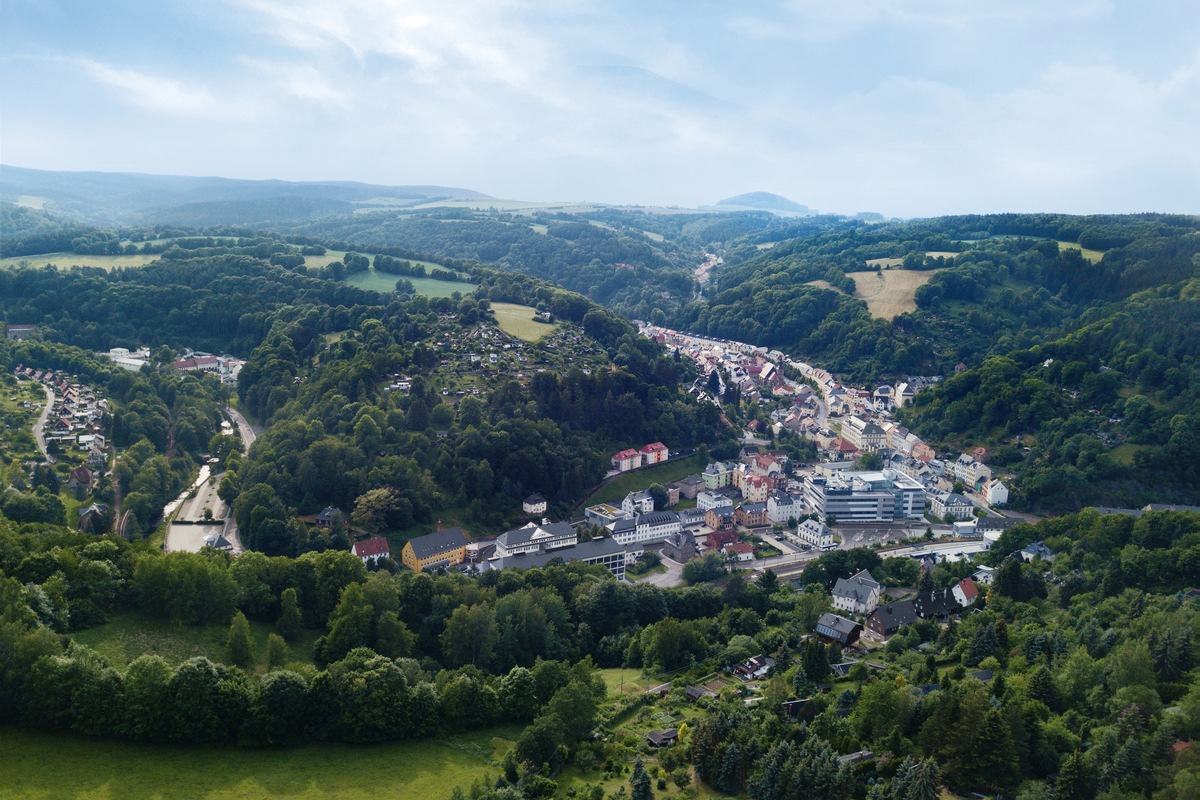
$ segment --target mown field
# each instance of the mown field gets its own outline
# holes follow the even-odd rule
[[[1081,251],[1084,258],[1094,263],[1098,263],[1104,256],[1104,251],[1100,251],[1083,247],[1076,243],[1061,241],[1057,241],[1060,250],[1067,249],[1073,249]]]
[[[902,313],[916,310],[914,298],[916,289],[929,281],[938,270],[885,270],[879,273],[871,272],[850,273],[850,277],[854,280],[856,288],[855,296],[865,301],[871,314],[878,318],[890,320]]]
[[[375,272],[373,268],[363,272],[356,273],[344,279],[347,284],[363,289],[384,293],[394,292],[397,281],[402,278],[411,282],[416,293],[430,297],[449,297],[456,291],[465,295],[473,291],[477,285],[472,283],[435,280],[430,278],[402,276]],[[327,257],[318,257],[323,265],[334,259]]]
[[[656,483],[665,484],[685,477],[690,474],[702,472],[706,465],[700,455],[696,454],[678,460],[671,458],[665,463],[630,471],[615,478],[610,482],[601,487],[582,504],[593,505],[599,503],[618,503],[631,491],[645,489]]]
[[[497,302],[490,305],[496,317],[498,326],[506,333],[531,343],[536,342],[558,330],[558,324],[550,324],[534,321],[535,309],[529,306]]]
[[[499,763],[520,732],[516,726],[503,726],[441,740],[373,745],[316,745],[285,749],[249,749],[213,746],[200,747],[154,746],[107,740],[90,740],[7,727],[0,729],[0,798],[28,800],[168,800],[179,797],[200,800],[257,800],[264,797],[299,800],[377,800],[384,797],[405,800],[444,800],[457,787],[500,773]]]
[[[142,267],[158,259],[159,254],[111,255],[83,255],[67,252],[13,257],[0,259],[0,268],[12,268],[24,263],[34,267],[53,265],[61,269],[73,266],[96,267],[107,270],[123,267]]]

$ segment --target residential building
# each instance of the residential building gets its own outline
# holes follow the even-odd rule
[[[930,490],[928,494],[931,512],[937,519],[944,519],[948,514],[958,520],[964,520],[972,518],[975,507],[969,499],[960,494],[935,490]]]
[[[746,562],[754,559],[754,548],[752,544],[747,542],[735,542],[723,546],[722,551],[726,557],[738,562]]]
[[[1020,556],[1024,561],[1029,562],[1038,559],[1046,561],[1053,561],[1054,554],[1041,540],[1028,545],[1019,552]]]
[[[1009,499],[1009,490],[1000,479],[994,477],[984,486],[984,495],[987,501],[991,505],[1003,505],[1008,503]]]
[[[734,513],[734,519],[736,524],[746,527],[760,527],[769,524],[767,508],[766,503],[744,503],[738,506]]]
[[[85,466],[81,466],[74,469],[70,472],[68,486],[73,491],[77,490],[86,492],[91,490],[93,483],[93,476],[91,471]]]
[[[806,504],[822,517],[834,516],[840,521],[892,521],[898,519],[920,519],[924,512],[926,489],[914,479],[896,470],[884,470],[877,472],[856,472],[827,475],[810,475],[805,479],[804,492]]]
[[[681,527],[697,527],[702,526],[705,522],[705,516],[706,512],[696,508],[687,509],[677,512],[680,518]]]
[[[912,599],[879,606],[867,617],[864,627],[864,637],[884,643],[901,628],[916,622],[918,618]]]
[[[768,519],[773,524],[787,524],[790,519],[797,519],[806,513],[802,495],[779,491],[771,492],[767,500]]]
[[[626,515],[650,513],[654,511],[654,500],[648,489],[628,493],[622,501],[621,509]]]
[[[345,521],[345,514],[335,507],[328,506],[317,514],[314,521],[317,527],[327,528]]]
[[[980,566],[971,577],[977,585],[991,585],[993,578],[994,568],[986,566]]]
[[[668,460],[669,456],[669,449],[661,442],[654,442],[641,448],[640,452],[642,465],[647,466],[664,462]]]
[[[680,496],[687,499],[695,499],[700,491],[702,491],[706,488],[702,476],[698,474],[693,474],[685,477],[675,482],[678,488]]]
[[[33,334],[35,327],[34,325],[6,325],[6,337],[11,340],[22,340],[30,338]]]
[[[390,558],[390,549],[388,540],[384,537],[373,534],[366,539],[354,542],[352,546],[352,553],[362,560],[364,564],[375,563],[380,560]]]
[[[803,542],[815,548],[824,548],[833,546],[833,532],[824,522],[808,519],[800,522],[797,528],[797,537]]]
[[[409,540],[403,547],[401,559],[404,564],[416,572],[448,566],[453,566],[463,562],[465,556],[466,536],[460,527],[456,526]]]
[[[715,531],[733,531],[733,511],[732,507],[721,507],[719,508],[711,508],[706,512],[705,523],[707,526]]]
[[[522,509],[525,514],[534,515],[538,515],[546,513],[548,506],[547,500],[539,494],[533,494],[525,499],[522,505]]]
[[[696,508],[702,511],[706,512],[710,509],[727,507],[732,510],[734,504],[732,500],[727,496],[710,492],[701,492],[696,495]]]
[[[708,465],[702,474],[702,478],[706,489],[712,491],[731,485],[732,471],[727,463],[721,462],[715,462]]]
[[[960,611],[961,607],[951,589],[937,589],[932,591],[920,593],[913,599],[914,607],[919,617],[923,619],[927,618],[944,619],[956,614]]]
[[[867,570],[863,570],[848,578],[839,578],[832,589],[832,599],[835,609],[861,615],[870,614],[878,605],[884,590],[882,585],[874,579]]]
[[[978,588],[970,576],[961,580],[952,590],[953,594],[959,605],[965,608],[974,604],[979,594]]]
[[[225,537],[219,533],[214,533],[204,538],[202,547],[205,547],[224,552],[232,552],[234,548],[233,544]]]
[[[610,460],[612,468],[619,472],[623,472],[635,469],[641,466],[641,455],[640,451],[631,448],[619,452],[613,455]]]
[[[741,486],[743,497],[749,503],[765,503],[774,485],[774,481],[766,476],[754,474],[743,475]]]
[[[735,676],[745,681],[761,679],[767,676],[776,663],[775,659],[765,655],[759,654],[733,666],[732,670]]]
[[[955,479],[977,490],[981,488],[986,482],[991,480],[992,476],[990,468],[972,456],[964,453],[960,455],[953,465],[953,472]]]
[[[832,613],[825,613],[819,618],[815,630],[819,637],[828,641],[834,641],[844,647],[855,643],[858,639],[863,627],[858,623]]]

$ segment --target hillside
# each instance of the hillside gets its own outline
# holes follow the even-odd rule
[[[336,214],[349,214],[362,209],[415,205],[441,199],[491,199],[486,195],[468,189],[433,186],[384,186],[353,182],[298,182],[95,172],[56,172],[0,164],[0,200],[35,206],[72,220],[102,226],[120,225],[171,224],[197,226],[279,223]]]
[[[800,215],[811,215],[817,213],[812,209],[782,196],[767,192],[750,192],[718,201],[717,207],[731,207],[738,210],[763,210]]]

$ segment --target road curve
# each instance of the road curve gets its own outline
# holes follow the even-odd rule
[[[261,430],[255,430],[255,428],[241,413],[229,406],[221,406],[222,410],[231,418],[238,429],[242,439],[244,451],[247,453]]]

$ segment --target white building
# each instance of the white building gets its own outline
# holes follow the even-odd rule
[[[797,530],[797,538],[804,543],[816,549],[830,547],[834,544],[832,530],[823,522],[808,519],[799,523]]]
[[[654,511],[654,501],[652,496],[648,490],[631,492],[623,499],[621,509],[627,514],[649,513]]]
[[[791,519],[797,519],[806,513],[802,495],[777,491],[770,494],[767,500],[767,506],[768,518],[772,524],[785,524]]]
[[[643,544],[651,542],[663,541],[682,530],[681,522],[678,515],[670,510],[644,514],[639,514],[632,519],[618,520],[612,527],[612,538],[622,545]]]
[[[726,507],[733,508],[733,502],[729,497],[712,492],[699,492],[696,496],[696,509],[706,513],[709,509]]]
[[[832,591],[833,604],[836,609],[850,613],[863,615],[870,614],[878,605],[884,589],[881,584],[874,580],[868,570],[863,570],[847,579],[838,579]]]
[[[923,516],[926,496],[925,488],[917,481],[901,472],[891,469],[875,472],[849,472],[808,476],[803,487],[806,504],[822,517],[833,515],[840,521],[881,521],[888,522],[899,519],[919,519]]]
[[[1009,500],[1009,489],[997,478],[993,478],[986,484],[985,495],[987,502],[991,505],[1000,505],[1007,504]]]

